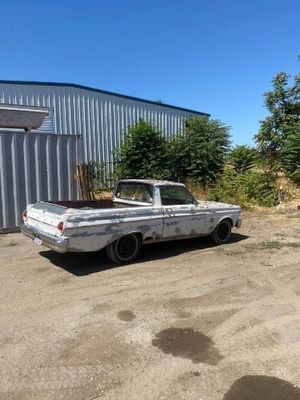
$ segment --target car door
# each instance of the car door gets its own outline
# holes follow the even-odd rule
[[[183,237],[201,235],[204,231],[205,226],[208,214],[208,212],[197,207],[197,203],[192,196],[184,186],[172,185],[174,186],[160,186],[160,192],[161,204],[163,208],[164,219],[163,228],[163,238],[168,238]]]

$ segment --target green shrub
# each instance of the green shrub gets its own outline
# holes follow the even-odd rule
[[[141,121],[134,126],[129,128],[124,138],[124,142],[117,151],[116,154],[118,161],[118,165],[116,169],[116,175],[118,179],[136,178],[137,179],[165,179],[170,177],[169,158],[169,152],[166,139],[162,136],[160,132],[153,127],[147,122],[141,120]]]
[[[300,169],[299,169],[295,171],[291,174],[290,175],[291,180],[298,185],[300,185]]]
[[[220,201],[239,204],[244,208],[250,208],[255,205],[269,207],[278,204],[278,189],[276,183],[276,177],[273,173],[266,172],[248,171],[242,174],[238,173],[228,166],[224,169],[224,173],[215,187],[209,190],[208,195],[208,200]]]
[[[216,184],[213,188],[209,189],[207,196],[208,200],[215,201],[219,201],[227,203],[239,204],[245,207],[247,200],[245,194],[243,190],[241,190],[241,183],[240,181],[241,175],[235,172],[232,168],[227,166],[225,169],[223,174]]]
[[[236,147],[231,150],[229,157],[230,163],[235,171],[239,173],[243,173],[252,168],[256,159],[257,153],[256,149],[254,149],[248,146],[244,145],[237,145]]]
[[[151,179],[149,178],[178,180],[184,182],[188,180],[200,183],[203,185],[213,182],[222,174],[229,147],[229,128],[219,121],[200,117],[196,118],[191,118],[186,122],[186,126],[182,134],[174,137],[170,140],[165,139],[158,130],[153,127],[147,122],[141,121],[129,129],[125,135],[123,143],[116,152],[118,163],[116,170],[116,175],[118,179],[137,178]]]
[[[272,89],[264,94],[264,102],[269,114],[264,120],[260,122],[260,127],[259,131],[255,136],[256,142],[261,153],[272,161],[278,161],[277,165],[281,164],[283,154],[286,140],[290,134],[291,129],[293,129],[298,125],[299,127],[300,107],[300,74],[296,75],[291,83],[288,73],[280,72],[272,79]]]
[[[300,184],[300,122],[296,123],[288,129],[289,133],[284,143],[283,150],[283,158],[282,162],[284,170],[288,173],[291,178],[295,183]]]
[[[187,122],[183,134],[173,138],[170,143],[170,159],[173,179],[179,180],[184,182],[189,179],[205,186],[214,181],[222,174],[229,147],[229,128],[221,122],[217,120],[209,120],[202,117],[190,118]]]

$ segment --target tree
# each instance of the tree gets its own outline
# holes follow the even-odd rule
[[[289,75],[283,72],[276,75],[272,81],[273,90],[265,93],[264,98],[265,105],[269,112],[269,115],[264,120],[260,122],[260,127],[259,131],[255,137],[258,147],[262,154],[266,156],[274,162],[280,160],[287,137],[294,125],[298,123],[300,119],[300,74],[294,77],[293,85],[289,86]]]
[[[289,129],[287,131],[287,137],[284,144],[283,149],[283,160],[282,164],[284,169],[296,183],[300,184],[300,121],[295,124]]]
[[[221,175],[224,167],[230,143],[229,138],[229,128],[218,120],[211,120],[201,117],[188,119],[183,134],[176,137],[171,141],[171,155],[173,175],[176,179],[183,181],[189,178],[205,186],[214,181]]]
[[[246,145],[237,145],[230,153],[229,160],[234,169],[237,173],[243,173],[252,168],[254,164],[257,154],[257,153],[256,149],[254,149]]]
[[[116,169],[116,174],[119,179],[133,178],[140,179],[164,179],[169,177],[168,160],[167,142],[160,132],[153,127],[149,123],[142,120],[134,126],[129,128],[124,138],[124,142],[116,152],[116,156],[119,164]]]

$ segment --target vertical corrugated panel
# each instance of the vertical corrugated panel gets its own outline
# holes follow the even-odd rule
[[[12,130],[0,130],[0,231],[9,230],[19,226],[21,222],[21,214],[28,204],[41,200],[45,201],[66,200],[75,200],[79,198],[79,191],[75,179],[78,154],[77,144],[78,138],[74,135],[66,135],[35,133],[25,133],[24,131]]]
[[[192,115],[200,115],[195,112],[176,109],[163,104],[149,103],[112,94],[69,86],[64,86],[12,83],[0,83],[0,102],[13,104],[49,107],[50,115],[40,130],[44,132],[53,131],[63,134],[81,134],[83,151],[83,161],[90,161],[107,162],[112,161],[114,147],[119,146],[126,129],[142,119],[152,122],[167,138],[175,135],[182,130],[185,120]]]

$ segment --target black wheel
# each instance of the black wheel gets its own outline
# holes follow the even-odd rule
[[[231,234],[232,225],[230,221],[231,220],[225,219],[219,223],[213,232],[210,236],[211,240],[215,243],[218,244],[222,244],[226,243],[230,240]]]
[[[108,256],[110,260],[118,264],[124,264],[129,263],[136,259],[139,254],[141,246],[141,239],[140,235],[132,233],[133,234],[128,234],[124,236],[107,246],[106,251]]]

